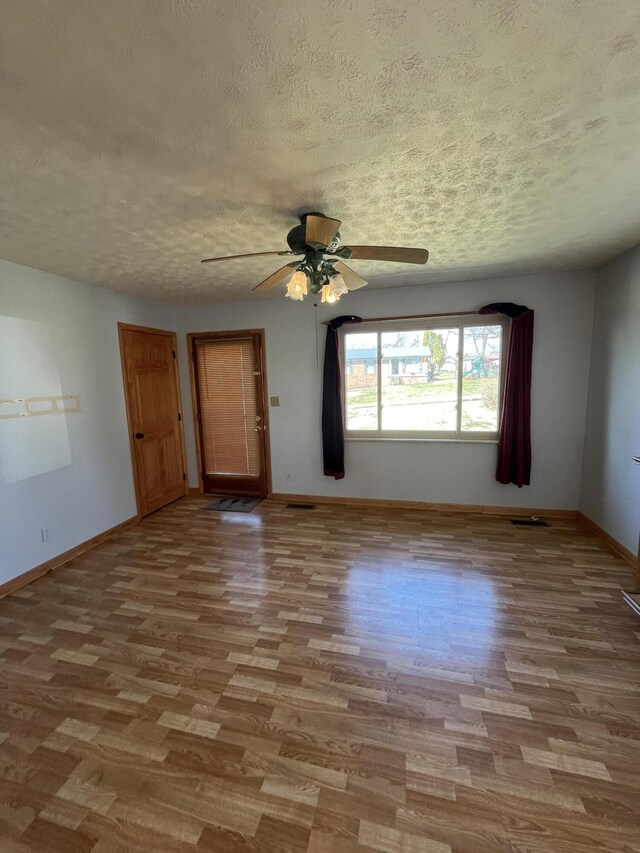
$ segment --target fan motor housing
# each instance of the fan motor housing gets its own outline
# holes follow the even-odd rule
[[[291,229],[287,235],[287,243],[292,252],[296,254],[305,254],[307,249],[305,242],[305,233],[306,229],[304,225],[298,225]]]
[[[305,242],[306,230],[306,220],[309,215],[326,218],[325,215],[319,212],[311,211],[300,215],[301,224],[296,226],[290,230],[287,236],[287,242],[291,251],[295,254],[306,254],[310,251],[315,251],[314,247],[310,246]],[[337,231],[330,245],[326,247],[325,251],[332,253],[337,249],[340,241],[340,233]]]

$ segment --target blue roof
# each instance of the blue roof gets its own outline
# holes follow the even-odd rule
[[[374,347],[369,349],[350,349],[346,350],[346,361],[377,359],[377,351]]]
[[[414,347],[383,347],[382,352],[383,358],[422,358],[430,355],[430,348],[419,346]],[[346,361],[377,359],[377,350],[374,348],[367,348],[363,349],[350,349],[346,350]]]

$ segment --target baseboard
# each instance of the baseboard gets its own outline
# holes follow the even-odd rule
[[[480,505],[440,503],[364,498],[307,495],[280,493],[273,493],[270,499],[274,501],[326,504],[360,507],[372,507],[406,509],[431,510],[450,512],[463,512],[475,514],[507,515],[519,517],[532,515],[571,520],[576,520],[578,512],[574,510],[548,509]]]
[[[640,560],[638,555],[635,555],[620,543],[593,521],[581,512],[578,512],[578,521],[586,528],[595,535],[617,555],[630,564],[636,570],[640,569]]]
[[[49,572],[59,567],[74,558],[88,551],[94,547],[115,536],[138,522],[140,518],[136,515],[60,554],[16,577],[0,585],[0,597],[3,597],[23,587]]]

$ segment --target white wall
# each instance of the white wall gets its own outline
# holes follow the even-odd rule
[[[102,532],[136,513],[117,333],[117,321],[154,325],[157,309],[155,304],[0,260],[0,399],[57,394],[79,394],[81,409],[80,413],[0,420],[0,584]],[[50,541],[41,542],[40,528],[49,529]]]
[[[190,483],[197,486],[186,341],[186,332],[265,327],[269,393],[280,397],[281,408],[270,408],[273,487],[275,492],[570,509],[578,507],[593,309],[594,273],[551,274],[351,293],[338,307],[313,309],[312,299],[299,304],[280,298],[219,305],[177,306],[141,300],[0,260],[0,364],[0,399],[22,395],[79,394],[81,413],[0,421],[0,584],[133,516],[136,512],[117,333],[118,320],[178,331]],[[529,305],[536,310],[533,388],[533,466],[531,487],[502,486],[494,481],[496,444],[429,442],[347,442],[345,480],[338,481],[322,476],[321,430],[321,372],[325,329],[318,321],[346,312],[364,317],[473,310],[491,301],[512,301]],[[40,528],[49,528],[50,541],[41,542]]]
[[[595,311],[581,502],[581,510],[633,554],[637,554],[640,529],[640,466],[632,464],[631,457],[640,455],[640,245],[597,271]]]
[[[536,311],[532,396],[533,469],[531,486],[520,489],[495,482],[496,444],[431,442],[346,442],[346,478],[340,482],[322,475],[321,425],[321,376],[325,326],[317,326],[320,343],[316,352],[316,311],[310,298],[300,305],[283,298],[231,304],[184,306],[179,313],[180,355],[191,486],[198,485],[191,418],[185,334],[189,331],[265,328],[269,393],[280,397],[281,407],[270,409],[273,490],[279,492],[507,506],[577,509],[579,501],[593,311],[594,275],[592,271],[524,276],[460,283],[359,291],[348,295],[339,306],[317,308],[319,321],[346,312],[366,317],[474,310],[492,301],[511,301],[527,305]]]

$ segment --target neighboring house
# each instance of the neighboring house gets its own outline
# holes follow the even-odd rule
[[[382,376],[398,377],[426,375],[428,371],[426,359],[431,355],[430,347],[415,346],[413,347],[383,347],[382,370]],[[346,350],[346,375],[351,377],[366,376],[374,377],[376,372],[377,352],[376,348],[363,348]],[[474,375],[479,378],[493,374],[497,368],[498,356],[492,351],[485,357],[472,354],[464,354],[465,373]]]

